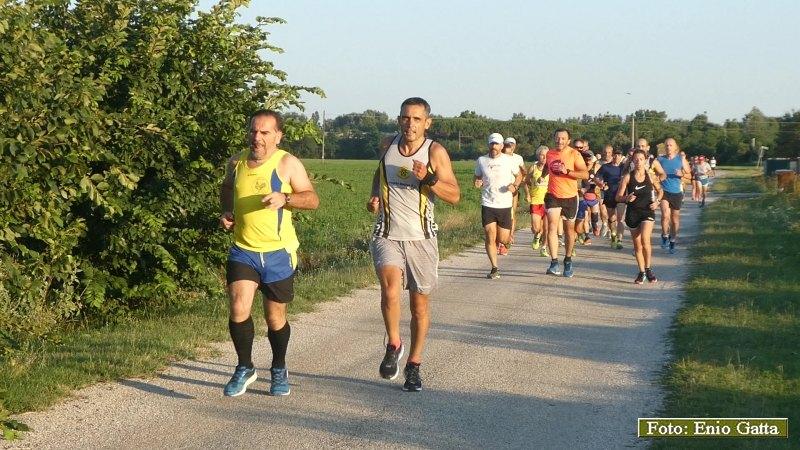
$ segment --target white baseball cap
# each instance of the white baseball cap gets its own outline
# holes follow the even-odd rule
[[[503,144],[504,142],[503,137],[501,134],[497,133],[493,133],[489,135],[488,140],[488,144],[498,143],[499,144]]]
[[[511,137],[509,137],[504,140],[504,144],[516,144],[516,142],[515,138]]]

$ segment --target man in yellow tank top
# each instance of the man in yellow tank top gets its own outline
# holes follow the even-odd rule
[[[546,146],[539,146],[536,151],[536,161],[528,170],[525,182],[526,199],[530,205],[531,223],[531,229],[533,234],[532,249],[536,250],[541,248],[540,252],[540,256],[545,257],[550,255],[547,252],[547,247],[544,242],[547,231],[546,213],[544,203],[544,198],[547,192],[549,179],[548,175],[544,173],[546,164],[546,154],[550,149]]]
[[[223,212],[219,222],[225,230],[234,231],[234,243],[229,252],[226,273],[230,311],[229,330],[238,358],[238,363],[233,375],[223,390],[226,396],[240,396],[257,377],[252,358],[254,327],[251,315],[251,307],[257,290],[262,290],[269,340],[273,355],[270,395],[288,395],[290,391],[285,360],[291,329],[286,318],[287,305],[293,298],[293,282],[299,244],[292,222],[291,214],[294,209],[317,209],[319,201],[304,167],[299,159],[277,147],[283,136],[282,119],[279,113],[271,110],[259,110],[251,117],[248,136],[249,149],[229,159],[220,197]]]

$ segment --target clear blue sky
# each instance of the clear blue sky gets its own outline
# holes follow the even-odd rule
[[[328,96],[324,99],[306,95],[306,113],[326,109],[328,117],[375,108],[394,117],[403,98],[420,95],[430,102],[434,113],[450,116],[469,109],[497,119],[508,119],[515,111],[546,120],[609,112],[622,115],[643,107],[666,111],[671,118],[690,118],[705,111],[714,123],[741,117],[755,105],[768,115],[781,115],[800,106],[800,0],[740,1],[546,1],[370,1],[256,0],[241,10],[243,22],[250,22],[257,16],[281,17],[289,23],[270,27],[271,43],[285,49],[285,54],[267,56],[289,75],[290,83],[321,86]],[[207,10],[216,1],[200,0],[200,9]]]

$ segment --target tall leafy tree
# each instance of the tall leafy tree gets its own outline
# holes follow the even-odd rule
[[[301,107],[301,92],[323,93],[318,88],[290,85],[285,74],[264,57],[281,50],[269,42],[268,26],[284,22],[277,18],[260,18],[252,25],[236,23],[236,10],[248,3],[241,0],[222,0],[207,12],[197,11],[192,0],[0,0],[0,164],[0,353],[23,344],[24,339],[44,335],[54,325],[83,313],[105,315],[142,306],[169,303],[180,285],[194,287],[218,283],[214,272],[222,261],[227,236],[216,230],[217,194],[224,160],[245,148],[246,117],[257,108]]]

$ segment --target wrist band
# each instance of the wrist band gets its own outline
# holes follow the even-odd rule
[[[429,186],[433,186],[434,185],[438,182],[438,178],[435,173],[428,172],[426,175],[420,182]]]

